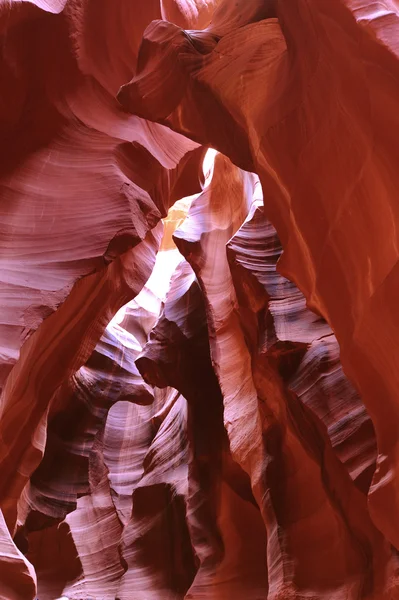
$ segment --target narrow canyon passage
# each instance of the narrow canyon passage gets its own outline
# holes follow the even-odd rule
[[[399,600],[399,320],[396,309],[399,298],[399,171],[397,164],[399,132],[399,3],[394,0],[35,0],[0,0],[0,600]]]

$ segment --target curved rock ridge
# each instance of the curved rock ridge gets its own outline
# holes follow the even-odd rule
[[[0,0],[0,600],[399,600],[398,451],[398,330],[396,314],[398,246],[396,157],[399,8],[394,0],[93,0]]]
[[[267,574],[265,569],[266,541],[260,514],[253,497],[247,476],[232,458],[223,422],[223,405],[221,391],[211,362],[204,300],[194,274],[187,263],[183,261],[175,273],[161,317],[151,334],[149,341],[136,362],[145,380],[158,386],[171,385],[184,394],[187,400],[190,457],[188,465],[188,486],[186,490],[186,517],[192,545],[199,564],[195,577],[185,597],[189,599],[201,599],[215,596],[222,599],[247,597],[254,600],[267,594]]]
[[[363,493],[367,493],[375,466],[376,456],[375,436],[371,421],[360,398],[344,375],[339,360],[339,346],[326,321],[307,309],[305,298],[294,284],[279,274],[276,268],[282,250],[276,231],[264,215],[263,201],[259,199],[254,202],[244,224],[227,244],[227,255],[232,276],[239,303],[240,318],[246,331],[250,332],[250,337],[261,353],[266,353],[289,388],[296,393],[303,403],[316,413],[326,426],[336,454],[347,467],[349,473]]]
[[[115,598],[126,568],[126,563],[120,548],[124,529],[130,521],[132,509],[132,492],[141,484],[147,453],[151,450],[154,437],[170,411],[161,409],[176,401],[177,391],[170,389],[154,390],[143,381],[134,363],[156,320],[162,303],[150,288],[155,286],[150,280],[137,298],[127,306],[120,322],[111,322],[89,360],[56,394],[49,413],[47,442],[43,460],[32,476],[19,502],[19,527],[15,542],[27,552],[38,573],[38,597],[48,599],[63,595],[78,600],[85,598]],[[58,567],[46,553],[46,546],[57,547],[57,555],[67,564],[66,573],[60,573]],[[159,264],[153,272],[159,271]]]
[[[399,127],[396,104],[399,71],[397,38],[399,13],[396,1],[360,2],[356,0],[294,0],[269,3],[276,10],[273,18],[264,19],[260,13],[245,14],[240,27],[218,34],[217,22],[200,32],[185,31],[173,24],[155,21],[147,28],[139,51],[138,70],[132,81],[121,88],[118,96],[122,105],[143,117],[161,122],[201,143],[207,143],[226,154],[241,167],[258,173],[265,193],[267,215],[276,228],[284,250],[278,269],[301,288],[310,307],[328,321],[339,341],[343,367],[360,394],[372,418],[378,442],[378,459],[368,500],[373,521],[394,545],[399,547],[399,529],[395,518],[399,503],[398,446],[398,327],[393,304],[398,292],[397,181],[395,134]],[[234,8],[227,0],[222,6]]]
[[[0,75],[4,92],[1,115],[2,155],[0,171],[0,184],[2,192],[2,236],[0,242],[0,386],[2,390],[0,410],[0,503],[10,531],[14,530],[17,502],[27,480],[40,461],[44,449],[47,413],[54,393],[87,360],[113,314],[139,292],[152,271],[161,236],[161,220],[175,200],[200,190],[199,172],[203,151],[198,145],[162,126],[144,121],[123,111],[114,96],[118,88],[133,72],[125,67],[134,63],[140,36],[146,24],[161,14],[153,2],[136,20],[134,3],[120,3],[124,14],[109,12],[106,3],[75,2],[50,2],[23,3],[2,3],[0,29],[2,40]],[[89,34],[94,9],[101,12],[96,24],[113,47],[121,44],[109,64],[103,60]],[[131,43],[131,25],[136,32],[137,44]],[[121,18],[127,21],[116,38]]]
[[[1,581],[0,598],[3,600],[18,600],[21,598],[35,598],[37,586],[36,574],[32,565],[16,547],[11,537],[4,518],[0,510],[0,537],[1,551],[0,555]]]
[[[344,592],[350,597],[389,598],[397,561],[384,538],[371,521],[364,495],[355,487],[346,470],[335,455],[326,431],[319,420],[284,383],[283,376],[289,377],[304,350],[294,332],[291,356],[287,361],[283,351],[280,356],[272,335],[282,337],[276,315],[265,310],[274,285],[266,286],[267,262],[256,269],[256,245],[245,274],[239,265],[246,257],[238,243],[244,236],[234,237],[260,190],[253,177],[237,168],[224,156],[217,154],[212,182],[192,204],[186,220],[174,235],[175,242],[195,271],[205,296],[212,362],[223,394],[224,422],[234,459],[249,475],[254,496],[262,514],[267,534],[267,566],[269,587],[268,598],[301,597],[316,593],[317,597],[340,598]],[[230,254],[237,267],[230,270],[225,246],[231,238]],[[313,332],[328,332],[327,325],[314,323]],[[311,337],[312,330],[309,326],[305,336]],[[350,592],[343,583],[351,581]],[[250,272],[254,260],[256,273]]]

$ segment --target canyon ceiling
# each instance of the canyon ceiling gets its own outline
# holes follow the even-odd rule
[[[0,600],[399,600],[399,0],[0,0]]]

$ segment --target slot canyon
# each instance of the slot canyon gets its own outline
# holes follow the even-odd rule
[[[0,0],[0,600],[399,600],[399,308],[399,202],[399,0]]]

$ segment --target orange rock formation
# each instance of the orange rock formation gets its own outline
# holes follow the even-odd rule
[[[399,600],[399,478],[398,321],[395,306],[399,297],[396,141],[399,125],[399,6],[396,0],[88,0],[0,0],[0,140],[0,600]]]

